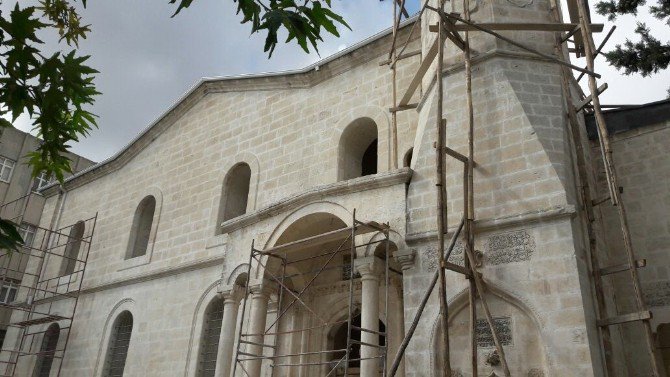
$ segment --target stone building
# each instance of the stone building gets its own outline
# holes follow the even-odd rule
[[[47,226],[57,212],[60,224],[73,224],[97,214],[95,230],[81,290],[61,372],[68,376],[230,376],[239,333],[257,333],[269,326],[280,310],[269,277],[278,270],[249,262],[252,245],[263,250],[352,226],[354,209],[358,218],[390,225],[390,256],[372,247],[357,248],[353,270],[331,270],[318,276],[306,301],[319,312],[312,313],[299,306],[291,309],[280,331],[241,348],[258,352],[259,344],[277,344],[264,353],[297,354],[288,365],[273,368],[275,376],[324,376],[324,366],[337,359],[308,353],[325,348],[336,350],[342,343],[349,275],[356,274],[354,321],[369,322],[384,333],[389,355],[394,355],[437,266],[435,219],[435,74],[428,74],[413,99],[418,108],[398,113],[398,153],[394,159],[389,111],[391,76],[379,63],[387,58],[391,35],[386,31],[306,68],[291,72],[204,79],[115,156],[67,180],[61,189],[48,187],[42,225]],[[560,68],[493,38],[473,33],[474,63],[476,248],[483,254],[481,270],[487,282],[486,298],[495,318],[513,376],[602,376],[605,372],[588,263],[588,240],[575,170],[574,148],[567,127],[566,102],[578,100],[562,96]],[[670,243],[668,170],[670,159],[665,152],[670,132],[667,117],[616,133],[615,152],[635,221],[634,244],[649,266],[643,274],[660,347],[668,344],[668,272],[664,255]],[[407,351],[399,376],[441,376],[437,298],[432,298]],[[461,53],[451,46],[446,49],[444,76],[448,146],[462,153],[466,148],[466,116]],[[469,374],[467,283],[462,275],[448,272],[452,368],[457,376]],[[549,11],[554,1],[473,1],[473,18],[479,22],[553,22]],[[641,376],[650,374],[634,323],[621,328],[613,339],[619,375]],[[448,160],[448,220],[451,234],[462,216],[461,165]],[[481,376],[502,375],[491,355],[491,340],[482,321],[478,335]],[[555,36],[550,32],[504,32],[552,54]],[[435,36],[428,29],[434,18],[425,17],[409,48],[426,50]],[[422,59],[419,55],[403,60],[398,71],[400,89],[408,85]],[[587,140],[586,123],[581,119],[584,146],[594,149],[588,161],[593,181],[599,168],[597,142]],[[603,237],[614,244],[615,224],[610,224],[606,206],[600,206],[598,220]],[[627,303],[622,281],[610,284],[611,303],[625,313]],[[250,376],[269,376],[273,369],[268,360],[243,362]],[[28,375],[44,364],[40,356],[22,357],[15,375]],[[379,266],[387,262],[397,271],[390,280],[388,297],[383,292]],[[322,252],[329,245],[309,246],[285,257],[295,260]],[[364,376],[378,375],[379,362],[350,364]],[[59,279],[64,261],[52,258],[42,273]],[[35,303],[64,311],[71,310],[63,299]],[[450,261],[463,263],[463,249],[458,243]],[[318,266],[305,262],[292,272],[307,273]],[[290,278],[295,291],[313,283]],[[380,238],[377,232],[360,237],[363,244]],[[399,31],[407,39],[413,18]],[[325,325],[315,321],[315,313],[326,320]],[[383,344],[372,335],[366,343]],[[372,346],[361,345],[361,352],[371,352]]]
[[[40,143],[39,139],[25,132],[12,128],[0,129],[0,217],[4,219],[13,219],[19,223],[21,235],[28,244],[32,243],[36,229],[40,222],[45,201],[44,197],[37,192],[49,182],[44,173],[33,179],[32,169],[27,163],[27,154],[36,150]],[[27,258],[21,264],[12,266],[0,263],[3,273],[2,290],[0,294],[0,345],[2,345],[7,328],[6,324],[10,322],[11,310],[4,305],[13,301],[19,286]],[[94,162],[72,153],[65,154],[71,161],[72,170],[76,173],[94,165]],[[6,273],[7,269],[15,270],[10,273]]]

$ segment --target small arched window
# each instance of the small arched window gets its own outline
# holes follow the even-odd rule
[[[124,311],[115,320],[111,331],[108,349],[104,367],[103,377],[119,377],[123,376],[125,366],[133,327],[133,319],[132,314],[128,311]]]
[[[338,181],[346,180],[363,176],[374,174],[378,173],[378,132],[376,123],[371,118],[359,118],[347,126],[341,136],[338,148]]]
[[[242,215],[246,213],[249,193],[251,174],[251,170],[249,165],[245,163],[239,163],[232,168],[225,177],[222,192],[218,218],[216,226],[216,234],[220,234],[220,224],[226,221]]]
[[[138,206],[135,213],[131,230],[126,258],[127,259],[138,257],[146,254],[151,233],[156,205],[156,200],[154,196],[150,195],[142,200]]]
[[[49,377],[50,375],[53,362],[57,349],[60,332],[60,326],[56,323],[52,323],[47,329],[44,334],[38,357],[35,365],[35,369],[33,375],[35,377]]]
[[[78,265],[79,252],[81,247],[81,244],[85,229],[85,224],[83,221],[79,221],[71,228],[68,237],[61,266],[60,275],[68,275],[74,273]]]
[[[211,377],[215,376],[215,372],[219,340],[221,331],[223,315],[223,299],[217,298],[210,303],[205,312],[198,362],[197,377]]]

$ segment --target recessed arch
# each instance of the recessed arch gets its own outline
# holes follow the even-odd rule
[[[547,357],[538,320],[531,308],[527,307],[522,301],[492,284],[488,284],[485,297],[489,306],[501,340],[512,375],[527,375],[531,372],[542,371],[546,373],[547,365]],[[464,289],[452,299],[449,305],[449,315],[451,362],[452,369],[466,373],[470,367],[469,348],[458,348],[457,344],[468,344],[470,338],[469,331],[468,289]],[[443,363],[440,342],[442,331],[439,315],[435,320],[430,340],[431,352],[431,364],[432,376],[441,376]],[[478,334],[479,353],[490,353],[495,350],[489,328],[484,316],[480,300],[477,300],[477,310]],[[499,374],[498,366],[486,365],[486,357],[479,357],[479,370],[492,370]]]
[[[134,320],[131,312],[126,310],[120,313],[113,322],[103,369],[103,377],[123,376],[129,351],[132,334],[133,330]]]
[[[37,358],[33,375],[35,377],[49,377],[51,372],[52,366],[57,353],[60,334],[60,327],[57,323],[53,323],[45,330],[42,340],[38,357]]]
[[[130,259],[146,255],[148,250],[156,207],[156,198],[152,195],[148,195],[141,200],[136,209],[133,219],[126,257],[126,259]]]
[[[411,167],[412,160],[413,156],[413,146],[406,151],[406,152],[403,158],[403,167]]]
[[[80,264],[78,262],[79,254],[81,247],[82,240],[85,230],[85,221],[79,221],[72,226],[68,235],[67,242],[62,259],[59,276],[68,275],[74,273],[77,268]]]
[[[374,120],[368,117],[362,117],[351,122],[344,130],[341,135],[338,145],[338,181],[342,181],[367,175],[376,174],[379,170],[379,136],[378,127]]]
[[[226,221],[243,215],[247,212],[249,201],[250,187],[252,171],[250,165],[245,162],[240,162],[232,167],[226,174],[222,187],[215,234],[221,234],[220,225]]]

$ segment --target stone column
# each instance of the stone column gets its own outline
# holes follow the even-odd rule
[[[251,303],[249,334],[259,334],[257,335],[245,337],[247,341],[259,344],[264,343],[264,336],[262,335],[265,331],[269,297],[272,290],[266,285],[259,285],[250,287],[251,294],[250,297]],[[260,377],[262,362],[262,358],[245,362],[245,368],[250,377]],[[264,355],[264,347],[254,344],[246,344],[246,352],[255,355]]]
[[[362,286],[362,299],[361,328],[379,332],[379,284],[381,269],[381,261],[372,255],[371,257],[359,258],[355,261],[356,267],[361,276]],[[379,377],[379,359],[370,359],[368,360],[361,360],[360,367],[360,377]],[[377,347],[361,345],[361,358],[363,359],[375,357],[379,355],[379,350]],[[365,343],[379,345],[379,335],[365,331],[361,331],[361,341]]]
[[[236,286],[233,288],[223,292],[221,294],[224,301],[223,316],[217,354],[215,377],[230,377],[233,360],[234,345],[237,334],[236,327],[237,321],[237,317],[240,301],[244,293],[244,287]]]

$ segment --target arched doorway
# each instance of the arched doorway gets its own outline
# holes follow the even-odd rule
[[[347,337],[348,323],[342,323],[332,329],[329,337],[330,349],[335,350],[346,350],[347,346]],[[356,343],[352,343],[349,349],[349,375],[357,375],[360,367],[360,361],[361,355],[360,344]],[[361,328],[361,314],[359,313],[352,317],[351,326],[352,324],[351,340],[361,342],[361,331],[356,328]],[[330,361],[332,359],[331,368],[335,366],[340,359],[345,356],[346,351],[340,351],[330,354]],[[379,323],[379,332],[386,333],[386,325],[380,318]],[[343,376],[344,365],[339,365],[337,370],[334,376]],[[379,335],[379,345],[386,346],[386,337]]]

